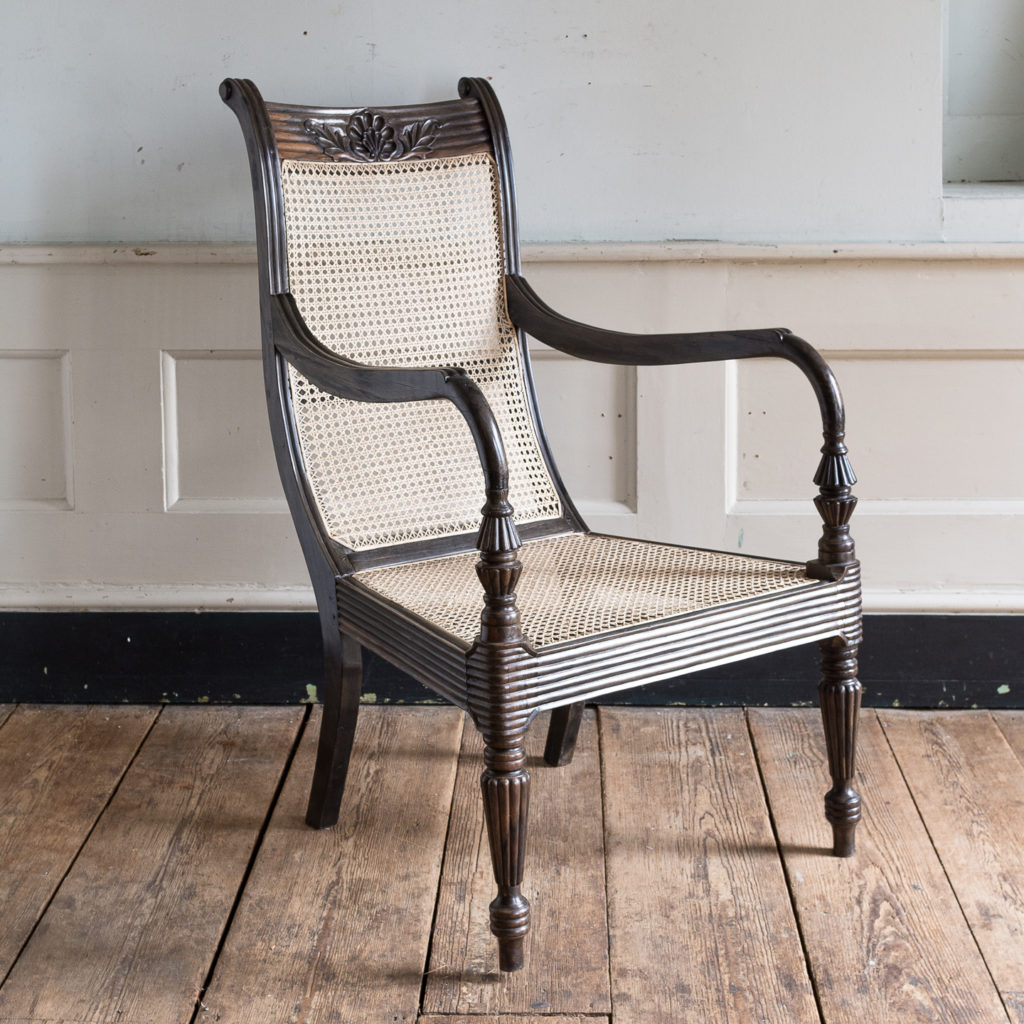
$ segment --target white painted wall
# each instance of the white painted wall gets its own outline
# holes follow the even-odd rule
[[[947,0],[946,59],[946,102],[944,128],[944,171],[948,182],[1019,182],[1024,179],[1024,6],[1017,0]]]
[[[407,0],[353,0],[283,3],[258,0],[5,0],[0,17],[0,92],[7,143],[0,150],[0,242],[233,241],[253,238],[244,157],[234,119],[220,103],[215,88],[225,75],[251,77],[269,99],[349,104],[419,101],[452,96],[459,74],[491,75],[509,120],[519,172],[523,236],[529,240],[908,240],[941,238],[942,13],[940,0],[865,0],[843,4],[818,0],[644,0],[628,4],[610,0],[411,3]]]
[[[215,89],[224,75],[253,77],[269,99],[367,104],[450,97],[459,73],[491,74],[513,132],[528,271],[546,298],[569,313],[628,330],[663,330],[787,324],[834,359],[849,402],[851,446],[863,501],[855,519],[871,610],[1024,611],[1024,551],[1015,542],[1024,509],[1018,405],[1024,367],[1024,246],[1024,204],[1018,192],[943,192],[943,0],[872,0],[843,4],[809,0],[676,0],[505,5],[450,0],[441,8],[396,1],[322,3],[7,0],[0,10],[0,98],[7,142],[0,150],[0,243],[0,374],[0,607],[311,607],[311,595],[272,466],[258,368],[251,201],[242,136]],[[580,376],[566,360],[542,352],[536,369],[561,467],[597,528],[732,549],[808,558],[818,532],[810,481],[818,445],[813,405],[791,371],[765,363],[652,372],[589,368]]]

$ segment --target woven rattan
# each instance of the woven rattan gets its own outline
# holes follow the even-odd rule
[[[808,585],[803,565],[597,535],[570,534],[525,543],[518,554],[524,570],[516,588],[526,640],[535,648],[571,641]],[[475,552],[365,571],[355,576],[364,585],[465,642],[472,642],[479,631],[481,605],[480,588],[474,570]]]
[[[528,406],[519,348],[504,307],[503,262],[495,164],[488,155],[400,163],[354,164],[284,161],[282,167],[290,289],[306,322],[324,345],[353,360],[377,366],[461,366],[480,385],[497,419],[509,460],[512,504],[519,524],[559,516],[561,506],[542,459]],[[330,537],[355,550],[476,531],[484,487],[479,458],[461,414],[447,401],[377,404],[346,401],[323,393],[292,368],[293,401],[303,457],[317,505]]]

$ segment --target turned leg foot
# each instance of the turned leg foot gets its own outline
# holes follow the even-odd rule
[[[499,952],[499,969],[503,972],[512,972],[520,970],[524,967],[524,939],[529,928],[530,910],[529,902],[522,896],[517,887],[513,887],[507,894],[498,896],[490,905],[491,930],[498,940]]]
[[[356,726],[362,680],[361,650],[357,641],[346,635],[328,636],[325,629],[325,691],[322,695],[323,709],[314,774],[306,817],[307,825],[319,829],[332,827],[338,820]]]
[[[524,966],[524,940],[530,925],[530,902],[521,894],[529,801],[530,776],[525,767],[525,755],[520,745],[510,750],[496,751],[489,747],[485,749],[486,768],[481,777],[481,783],[488,836],[498,894],[490,905],[490,927],[499,944],[499,966],[502,971],[516,971]]]
[[[857,647],[838,639],[822,643],[822,679],[819,690],[832,787],[825,797],[825,814],[833,829],[833,855],[841,857],[851,856],[855,850],[855,828],[861,817],[861,798],[853,787],[857,726],[861,697],[861,687],[857,677]]]
[[[565,766],[571,762],[576,744],[585,704],[580,703],[558,707],[552,713],[543,757],[547,764],[553,766]]]

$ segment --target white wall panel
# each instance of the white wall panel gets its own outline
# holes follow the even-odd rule
[[[0,476],[7,489],[0,512],[0,607],[310,607],[312,601],[299,549],[276,485],[259,371],[255,276],[252,248],[156,247],[150,257],[96,248],[0,250],[0,295],[10,324],[0,344],[0,385],[17,398],[34,379],[33,399],[4,406],[5,435],[27,438],[32,467],[16,463],[17,445],[5,446]],[[847,395],[851,456],[860,480],[853,531],[865,564],[869,608],[905,610],[1024,610],[1024,556],[1017,541],[1024,497],[1016,469],[1023,453],[1018,424],[1024,350],[1016,325],[1024,320],[1024,253],[1008,247],[743,247],[696,244],[662,247],[527,247],[526,273],[544,298],[568,314],[611,327],[647,331],[789,324],[829,354]],[[820,525],[811,502],[820,438],[815,403],[794,368],[770,362],[630,370],[578,364],[542,349],[536,358],[541,397],[557,457],[592,526],[621,533],[801,559],[813,556]],[[51,473],[64,467],[64,489],[41,490],[33,481]]]
[[[5,184],[0,239],[7,242],[232,241],[253,238],[251,195],[242,140],[234,118],[218,99],[217,84],[227,75],[252,78],[270,100],[346,105],[417,102],[454,96],[459,75],[490,75],[506,110],[516,154],[524,237],[535,240],[699,238],[781,240],[941,238],[942,8],[938,0],[865,0],[844,4],[807,0],[646,0],[634,4],[531,0],[502,4],[451,0],[443,4],[382,0],[307,2],[164,0],[5,0],[0,17],[0,95],[8,144],[0,149],[0,178]]]
[[[168,511],[217,512],[264,511],[283,512],[286,508],[272,451],[263,392],[262,362],[258,351],[211,351],[161,353],[165,506]]]
[[[547,348],[533,349],[531,357],[545,429],[552,441],[553,452],[560,474],[584,515],[590,514],[592,519],[602,515],[631,516],[635,509],[636,483],[636,374],[634,368],[582,362]]]
[[[0,351],[0,432],[6,457],[0,461],[0,510],[31,508],[64,510],[72,507],[73,449],[69,384],[69,356],[67,352],[25,351]]]
[[[854,522],[873,608],[1024,611],[1024,555],[1018,555],[1020,435],[1013,418],[1024,352],[1024,250],[1007,245],[932,245],[930,239],[1004,242],[1024,236],[1019,196],[997,188],[942,197],[943,1],[867,0],[857,3],[655,0],[639,4],[490,5],[456,0],[442,7],[394,1],[308,3],[88,0],[75,4],[8,0],[0,17],[0,100],[11,145],[0,149],[0,239],[34,246],[0,251],[0,432],[0,606],[309,607],[311,600],[300,555],[275,484],[258,373],[256,283],[251,247],[252,209],[242,135],[215,90],[224,75],[251,76],[271,99],[365,104],[426,101],[453,95],[458,74],[490,75],[505,107],[515,151],[524,238],[557,243],[528,247],[528,272],[543,296],[571,316],[630,331],[788,325],[831,354],[848,395],[851,447],[863,500]],[[571,370],[566,359],[538,356],[539,387],[559,464],[595,527],[731,549],[809,557],[818,531],[810,479],[817,461],[814,410],[793,370],[769,366]],[[1019,117],[1019,60],[966,55],[982,78],[962,79],[950,94],[955,113]],[[952,4],[960,38],[987,27],[985,11],[1021,21],[1010,0]],[[655,242],[675,237],[762,242],[761,246]],[[577,239],[614,239],[628,244],[577,245]]]
[[[907,353],[826,353],[842,385],[851,426],[847,439],[859,461],[871,467],[857,485],[861,515],[870,503],[895,502],[932,504],[940,500],[947,511],[957,505],[967,514],[1005,513],[1011,506],[1024,513],[1024,478],[1011,467],[1024,465],[1024,432],[1020,430],[1021,396],[1024,392],[1024,349],[1017,352],[963,352],[936,350]],[[734,475],[738,509],[746,502],[801,498],[806,492],[806,474],[796,455],[816,438],[817,407],[800,373],[785,363],[753,361],[738,365]]]

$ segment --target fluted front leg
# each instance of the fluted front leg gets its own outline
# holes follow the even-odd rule
[[[861,817],[861,798],[853,788],[857,727],[861,698],[861,687],[857,677],[857,657],[860,632],[859,625],[855,633],[822,642],[822,678],[819,691],[832,786],[825,798],[825,814],[832,827],[834,856],[850,857],[855,849],[855,828]],[[809,574],[818,578],[839,580],[858,569],[849,523],[856,505],[851,486],[857,481],[848,459],[840,426],[833,432],[827,432],[822,460],[815,478],[820,493],[814,501],[824,524],[818,547],[818,559],[808,564]]]
[[[526,769],[523,747],[519,745],[507,750],[495,750],[489,746],[485,748],[485,770],[481,777],[485,817],[494,872],[498,893],[490,905],[490,927],[499,944],[499,966],[501,971],[516,971],[524,966],[524,940],[530,926],[530,905],[521,892],[525,855],[530,783],[530,775]]]
[[[530,925],[529,903],[521,891],[525,853],[530,781],[523,744],[529,713],[517,697],[529,658],[515,601],[515,588],[523,568],[517,556],[521,544],[504,494],[489,494],[477,542],[481,557],[475,568],[485,591],[479,638],[467,657],[467,706],[485,742],[484,769],[481,780],[485,818],[498,894],[490,905],[490,925],[499,945],[499,964],[501,971],[515,971],[524,967],[524,940]]]
[[[838,639],[822,642],[822,679],[819,690],[832,787],[825,797],[825,813],[833,831],[833,855],[841,857],[851,856],[855,849],[855,828],[861,817],[861,797],[853,787],[858,716],[861,702],[861,687],[857,677],[857,647]]]

